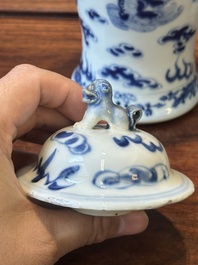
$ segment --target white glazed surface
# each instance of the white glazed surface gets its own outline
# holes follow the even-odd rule
[[[77,4],[82,30],[82,51],[81,62],[76,68],[73,73],[72,78],[84,87],[97,78],[105,78],[112,84],[114,91],[114,95],[113,99],[115,103],[125,107],[131,104],[137,105],[143,109],[143,116],[140,122],[145,123],[161,122],[175,118],[187,112],[197,104],[198,98],[198,87],[194,55],[194,51],[196,38],[196,31],[198,24],[198,0],[164,0],[160,1],[134,0],[105,0],[101,1],[85,0],[78,0]]]

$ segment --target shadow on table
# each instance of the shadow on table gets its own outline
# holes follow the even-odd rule
[[[64,265],[68,264],[72,265],[76,264],[83,265],[133,265],[186,265],[186,253],[184,244],[181,236],[170,221],[156,210],[147,211],[150,221],[147,230],[141,234],[114,239],[98,244],[81,248],[68,254],[59,260],[55,265]]]

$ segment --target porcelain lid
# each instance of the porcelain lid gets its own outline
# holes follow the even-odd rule
[[[97,80],[87,88],[83,90],[83,100],[87,103],[88,107],[86,112],[82,120],[73,126],[61,129],[50,137],[43,146],[39,156],[38,163],[31,167],[25,168],[18,174],[20,183],[28,195],[36,199],[53,204],[73,208],[80,212],[96,215],[108,215],[123,214],[131,210],[135,210],[156,208],[169,203],[177,202],[184,199],[194,191],[194,187],[191,181],[181,173],[170,168],[169,160],[166,152],[163,146],[156,138],[149,134],[136,128],[136,123],[141,117],[141,110],[133,106],[128,107],[126,110],[112,103],[112,91],[111,86],[106,80]],[[106,124],[95,125],[104,120]]]

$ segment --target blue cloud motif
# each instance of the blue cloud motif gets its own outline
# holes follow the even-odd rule
[[[169,23],[174,20],[182,13],[183,9],[182,5],[178,6],[178,4],[171,0],[133,0],[135,1],[127,0],[118,0],[118,5],[112,4],[108,4],[106,8],[111,21],[116,27],[122,30],[133,30],[139,32],[150,32],[154,30],[158,27]]]
[[[51,137],[51,140],[57,141],[57,142],[66,146],[72,154],[76,155],[80,155],[85,154],[91,151],[91,146],[88,144],[87,139],[84,135],[79,134],[69,131],[62,131],[57,133]]]
[[[151,185],[160,182],[169,178],[169,171],[167,167],[163,164],[158,164],[153,167],[149,168],[145,166],[135,166],[126,168],[119,172],[111,171],[113,170],[108,170],[100,171],[96,173],[93,180],[93,184],[97,187],[103,189],[126,189],[132,186],[137,185]]]
[[[132,70],[131,68],[114,64],[112,64],[112,65],[104,67],[101,71],[101,75],[105,78],[107,78],[111,77],[112,79],[122,81],[124,86],[127,87],[135,87],[139,89],[143,89],[147,88],[155,90],[161,88],[161,85],[154,79],[142,77],[140,74]]]
[[[108,24],[108,23],[107,19],[98,14],[96,10],[92,9],[91,9],[87,11],[87,13],[90,19],[94,21],[98,22],[102,24]]]
[[[124,43],[120,43],[119,45],[115,46],[112,47],[107,49],[108,52],[117,57],[129,55],[128,56],[135,58],[139,58],[143,56],[143,53],[139,50],[134,47],[130,44]]]

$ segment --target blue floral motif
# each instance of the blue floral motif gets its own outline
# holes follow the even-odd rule
[[[158,27],[169,23],[176,19],[183,11],[183,5],[178,6],[178,4],[171,0],[133,0],[135,1],[127,0],[118,0],[117,5],[111,3],[107,5],[107,11],[113,25],[122,30],[133,30],[139,32],[150,32],[154,30]]]
[[[119,146],[122,147],[126,147],[130,145],[130,142],[141,145],[147,149],[148,151],[153,152],[160,151],[158,152],[163,152],[163,147],[159,141],[157,146],[155,143],[151,142],[149,144],[144,142],[143,138],[139,135],[135,134],[134,136],[135,136],[134,138],[127,136],[121,136],[121,137],[119,140],[117,137],[113,137],[114,142]]]
[[[123,85],[130,88],[133,87],[140,89],[143,89],[148,88],[154,90],[161,88],[161,86],[156,80],[152,79],[145,78],[141,76],[138,73],[127,67],[114,64],[111,65],[103,68],[101,72],[101,74],[104,78],[108,78],[110,77],[114,79],[115,80],[119,80],[123,81]]]
[[[53,190],[58,190],[72,186],[76,184],[76,182],[74,181],[72,181],[71,176],[72,176],[77,172],[79,171],[80,167],[79,165],[69,167],[63,170],[58,176],[54,178],[54,176],[50,176],[50,174],[47,169],[50,164],[52,161],[56,153],[57,149],[55,149],[52,154],[48,157],[46,161],[43,164],[43,158],[41,157],[37,165],[34,169],[33,171],[36,171],[36,177],[33,178],[32,181],[34,184],[42,179],[46,179],[45,184],[46,185],[48,185],[48,189]]]
[[[93,184],[97,187],[103,189],[125,189],[135,185],[141,184],[142,185],[149,185],[165,180],[169,178],[169,172],[167,168],[164,164],[157,164],[156,166],[149,168],[145,166],[135,166],[126,168],[120,172],[116,172],[111,170],[106,170],[97,172],[95,176],[94,175]]]
[[[79,134],[69,131],[61,131],[51,137],[51,140],[57,141],[57,142],[66,146],[72,154],[79,155],[85,154],[91,151],[91,146],[88,144],[87,139],[84,135]]]
[[[90,43],[89,42],[90,39],[95,42],[97,42],[98,41],[96,36],[94,34],[89,26],[85,24],[83,20],[81,19],[80,18],[81,27],[83,32],[84,40],[86,45],[89,46]]]
[[[94,21],[98,22],[102,24],[108,24],[108,20],[98,14],[96,10],[92,9],[91,9],[87,11],[87,13],[90,19]]]
[[[108,52],[117,57],[129,55],[128,56],[135,58],[139,58],[143,56],[142,52],[139,50],[138,50],[135,48],[130,44],[125,43],[121,43],[117,46],[114,46],[110,48],[107,49]]]

